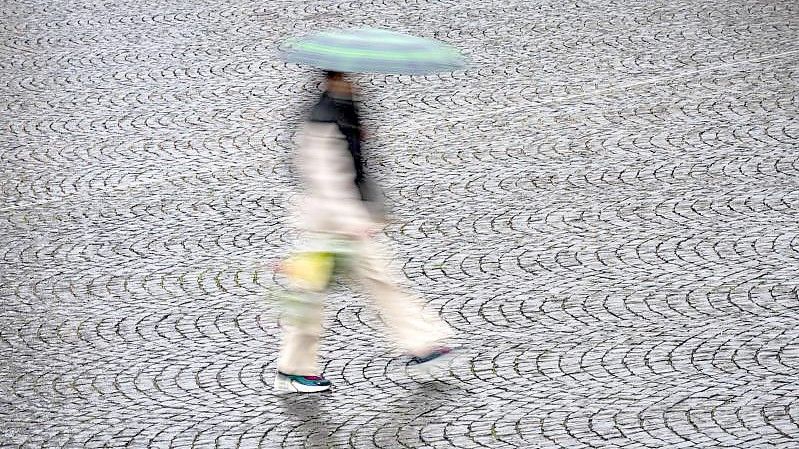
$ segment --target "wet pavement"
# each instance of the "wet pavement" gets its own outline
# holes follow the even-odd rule
[[[796,448],[799,443],[799,5],[793,1],[540,1],[172,1],[75,2],[10,0],[0,8],[0,254],[0,426],[0,447],[347,448]],[[290,200],[296,188],[290,162],[293,133],[319,82],[311,70],[278,62],[276,45],[286,37],[342,25],[383,27],[447,41],[463,50],[472,63],[465,71],[429,76],[360,76],[368,132],[367,170],[382,184],[395,218],[382,237],[397,251],[396,269],[458,333],[461,356],[446,375],[430,382],[405,372],[405,357],[392,351],[366,299],[344,285],[330,297],[322,356],[335,391],[317,396],[278,396],[271,389],[279,334],[267,290],[276,284],[269,263],[285,255],[295,235],[287,226]]]

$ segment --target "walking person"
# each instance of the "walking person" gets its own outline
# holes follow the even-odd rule
[[[388,267],[386,250],[372,237],[379,231],[382,221],[380,204],[364,173],[361,152],[362,129],[353,95],[353,86],[343,73],[328,71],[325,76],[325,90],[312,110],[298,138],[297,166],[305,194],[298,211],[298,224],[303,233],[306,248],[285,263],[285,270],[290,284],[282,326],[282,341],[275,383],[277,391],[298,392],[313,392],[327,390],[332,386],[319,369],[318,351],[322,329],[324,298],[334,276],[343,270],[360,282],[374,301],[395,343],[410,356],[410,364],[422,366],[441,364],[451,355],[451,349],[443,343],[452,334],[450,328],[436,316],[426,311],[418,298],[398,286]]]

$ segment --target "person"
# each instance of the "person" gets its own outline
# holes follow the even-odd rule
[[[283,264],[290,284],[282,321],[282,340],[274,386],[276,390],[286,392],[315,392],[330,389],[332,385],[319,370],[318,355],[324,298],[332,279],[344,269],[361,283],[374,300],[394,342],[410,356],[410,364],[422,367],[443,364],[452,354],[452,349],[442,343],[453,334],[451,329],[438,317],[425,310],[418,298],[401,288],[389,269],[385,250],[374,237],[383,222],[381,210],[364,172],[361,143],[363,133],[353,95],[353,85],[342,73],[326,72],[324,93],[314,106],[299,135],[296,159],[299,175],[305,191],[303,199],[297,209],[298,225],[304,235],[304,248]]]

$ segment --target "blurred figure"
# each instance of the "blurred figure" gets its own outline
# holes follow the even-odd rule
[[[382,222],[384,218],[384,208],[376,187],[364,174],[364,166],[361,151],[361,143],[365,134],[360,122],[360,118],[354,96],[354,89],[352,83],[347,80],[342,73],[327,71],[325,75],[326,89],[319,100],[312,109],[309,120],[313,123],[320,123],[335,124],[346,142],[352,162],[355,173],[354,182],[358,190],[360,199],[365,202],[374,219],[378,222]]]
[[[441,364],[452,352],[441,342],[451,335],[451,330],[436,316],[425,312],[418,299],[399,288],[396,281],[390,274],[383,247],[372,238],[380,229],[383,219],[377,199],[372,196],[363,169],[361,153],[362,131],[353,94],[353,85],[339,72],[326,72],[326,90],[313,108],[298,140],[297,166],[305,189],[305,196],[298,209],[298,223],[304,234],[304,249],[286,261],[283,268],[289,279],[290,289],[284,299],[283,339],[275,383],[276,390],[292,392],[311,392],[328,390],[331,384],[320,371],[317,359],[325,294],[335,274],[345,271],[361,282],[374,300],[396,344],[411,356],[410,363],[419,367]]]

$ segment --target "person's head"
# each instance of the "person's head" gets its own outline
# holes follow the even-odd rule
[[[332,71],[325,71],[326,90],[330,93],[340,95],[351,95],[353,90],[352,83],[347,79],[343,73]]]

